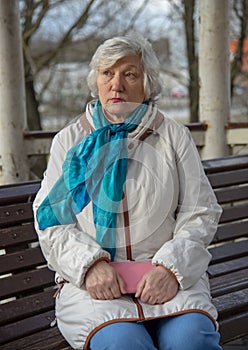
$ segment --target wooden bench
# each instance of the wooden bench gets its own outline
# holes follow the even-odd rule
[[[33,224],[32,203],[41,183],[37,181],[0,187],[0,329],[0,349],[10,350],[23,349],[32,350],[71,349],[67,343],[60,334],[54,321],[54,273],[48,269],[38,244]],[[248,155],[222,158],[203,162],[204,168],[215,191],[219,202],[224,209],[217,232],[210,250],[213,256],[209,269],[211,288],[214,303],[218,308],[221,336],[221,342],[224,343],[248,334],[248,174]]]
[[[222,343],[241,337],[248,334],[248,155],[242,156],[234,156],[218,159],[203,162],[204,168],[217,197],[219,203],[222,205],[223,211],[213,243],[210,251],[213,257],[208,270],[210,278],[211,292],[214,302],[219,312],[220,330]]]

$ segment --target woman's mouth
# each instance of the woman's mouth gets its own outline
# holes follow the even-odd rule
[[[124,100],[120,98],[113,98],[112,97],[111,102],[114,103],[124,102]]]

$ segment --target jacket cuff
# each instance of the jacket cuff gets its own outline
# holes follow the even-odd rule
[[[164,268],[176,281],[179,285],[179,282],[176,276],[173,271],[168,268],[162,264],[157,263],[157,264],[154,265],[156,266],[160,266]]]
[[[87,269],[87,271],[85,272],[84,279],[85,282],[85,279],[87,275],[87,274],[90,270],[90,269],[96,265],[98,263],[102,261],[106,261],[108,264],[110,261],[111,260],[107,257],[101,257],[97,259],[93,261],[94,262],[90,265],[89,266]]]

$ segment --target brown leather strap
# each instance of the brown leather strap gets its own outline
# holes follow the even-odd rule
[[[127,260],[133,260],[132,258],[131,243],[130,224],[129,220],[128,203],[127,204],[126,190],[124,189],[123,203],[123,207],[124,213],[123,212],[124,218],[124,226],[125,234],[126,252]]]
[[[146,129],[139,138],[140,141],[144,141],[147,137],[155,132],[159,127],[162,123],[164,119],[163,115],[158,111],[156,116],[152,122],[149,128]]]
[[[94,129],[92,125],[91,125],[86,117],[86,113],[83,113],[80,117],[80,121],[82,128],[86,131],[87,135],[94,131]]]

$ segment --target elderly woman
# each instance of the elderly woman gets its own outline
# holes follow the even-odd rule
[[[209,350],[220,349],[216,320],[217,312],[211,301],[208,278],[206,272],[211,257],[207,248],[215,233],[221,210],[205,175],[196,149],[187,128],[159,113],[155,103],[161,90],[158,61],[150,44],[143,38],[116,37],[105,41],[97,50],[91,61],[88,84],[95,99],[87,105],[86,113],[58,133],[53,142],[48,167],[34,205],[37,232],[42,250],[50,268],[56,272],[56,281],[60,286],[56,299],[56,316],[59,330],[74,349],[109,350],[169,349],[174,350]]]

